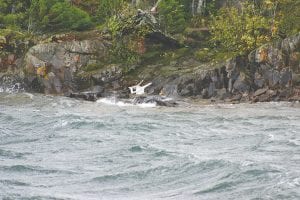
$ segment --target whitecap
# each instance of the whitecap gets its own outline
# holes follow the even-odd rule
[[[34,95],[33,94],[25,92],[24,95],[28,96],[32,101],[34,97]]]
[[[149,108],[156,107],[156,103],[145,103],[137,104],[133,104],[132,101],[128,100],[129,101],[122,101],[117,99],[113,97],[109,98],[102,98],[98,100],[97,99],[97,103],[101,103],[109,105],[115,105],[121,107],[137,106],[141,108]]]

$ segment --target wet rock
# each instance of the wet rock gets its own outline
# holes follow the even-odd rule
[[[230,97],[231,96],[229,92],[228,92],[226,88],[223,88],[218,90],[217,89],[215,98],[222,100],[224,100]]]
[[[264,88],[256,90],[254,94],[252,95],[255,97],[259,96],[266,93],[268,90],[268,88]]]
[[[293,91],[289,90],[285,89],[287,90],[281,90],[279,91],[279,95],[278,96],[280,100],[284,101],[288,99],[292,94],[292,92]]]
[[[236,81],[234,82],[233,86],[234,90],[242,93],[247,92],[250,90],[250,85],[245,79],[245,78],[240,75]]]
[[[169,83],[171,84],[166,84],[162,89],[160,93],[160,95],[171,97],[177,97],[178,95],[178,88],[177,84],[175,84]]]
[[[293,73],[292,76],[292,83],[296,85],[300,85],[300,74],[299,73],[297,74],[298,73]]]
[[[242,94],[236,94],[238,95],[234,95],[230,100],[232,102],[240,101],[242,98],[243,97]]]
[[[265,80],[262,75],[257,72],[256,72],[254,76],[254,83],[256,87],[261,88],[265,85]]]
[[[177,105],[177,103],[176,102],[172,100],[168,100],[162,97],[158,96],[138,96],[140,97],[135,97],[133,101],[133,104],[139,104],[150,103],[154,103],[159,106],[173,107]]]
[[[97,84],[105,84],[115,82],[120,79],[122,78],[123,74],[121,67],[116,65],[111,65],[99,70],[91,75],[92,80]]]
[[[72,93],[68,96],[71,98],[82,99],[82,100],[91,101],[97,101],[98,97],[97,99],[97,94],[92,92],[83,92],[79,93]]]
[[[293,89],[293,93],[291,97],[290,96],[288,100],[291,101],[298,101],[299,103],[300,99],[300,87],[295,88]]]
[[[262,94],[264,95],[259,95],[261,96],[257,97],[256,101],[255,99],[254,102],[267,102],[271,101],[271,99],[270,95],[266,94]]]
[[[289,69],[285,68],[280,72],[280,77],[279,84],[283,87],[291,85],[292,79],[292,73]]]
[[[194,84],[191,83],[187,85],[182,88],[179,92],[180,95],[183,96],[189,96],[193,95],[194,88]]]

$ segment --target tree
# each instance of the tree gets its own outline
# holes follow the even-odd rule
[[[0,25],[3,27],[13,27],[18,29],[19,28],[24,28],[26,25],[26,12],[30,5],[30,0],[0,0]]]
[[[278,2],[277,11],[277,15],[273,18],[277,18],[278,24],[278,33],[285,36],[292,35],[300,32],[300,0],[277,0]]]
[[[92,25],[90,17],[86,12],[65,2],[61,2],[63,3],[57,3],[53,5],[49,11],[49,12],[44,18],[45,25],[47,29],[62,30],[69,30],[67,29],[76,30],[84,30],[90,28]]]
[[[91,19],[88,13],[84,11],[79,8],[72,5],[71,3],[64,0],[54,0],[50,1],[46,0],[37,0],[33,1],[30,8],[29,21],[34,31],[49,31],[54,32],[52,31],[73,30],[84,30],[91,27],[92,25]]]
[[[246,53],[263,44],[270,41],[272,37],[269,31],[270,29],[270,24],[268,18],[264,16],[261,12],[255,8],[254,1],[243,4],[241,10],[235,7],[228,7],[220,9],[217,16],[213,20],[211,27],[212,33],[212,39],[216,44],[220,43],[221,48],[231,51],[239,53]]]
[[[186,26],[186,22],[184,6],[185,5],[181,4],[179,0],[163,0],[165,1],[161,1],[159,5],[158,4],[161,23],[162,27],[168,32],[172,34],[178,33],[183,31],[184,30]]]

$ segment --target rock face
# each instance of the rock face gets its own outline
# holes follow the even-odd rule
[[[261,47],[250,53],[248,57],[239,56],[229,60],[213,69],[196,71],[192,74],[180,76],[171,77],[167,79],[161,78],[157,78],[152,82],[154,83],[150,90],[154,95],[158,90],[163,95],[176,97],[181,96],[195,96],[205,98],[210,98],[215,97],[222,100],[228,98],[234,101],[247,101],[251,100],[255,102],[260,101],[286,100],[297,99],[299,93],[297,88],[300,84],[300,34],[291,37],[273,44],[269,44]]]
[[[93,39],[91,40],[85,40],[79,41],[75,40],[69,41],[58,41],[60,42],[53,41],[49,43],[39,44],[30,48],[26,55],[24,60],[25,66],[25,71],[29,74],[38,76],[41,80],[41,81],[46,93],[63,94],[78,90],[78,85],[76,84],[75,75],[81,68],[93,64],[102,60],[107,56],[108,44],[98,39]]]
[[[173,97],[180,97],[197,96],[203,98],[209,98],[217,95],[218,90],[221,90],[222,88],[226,88],[227,82],[227,73],[224,66],[211,70],[203,70],[197,71],[192,74],[185,75],[181,76],[177,75],[170,78],[169,79],[159,78],[153,82],[153,86],[148,90],[152,90],[154,95],[158,91],[162,95]]]

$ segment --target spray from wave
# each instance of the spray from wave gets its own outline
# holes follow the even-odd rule
[[[0,85],[0,93],[15,93],[24,92],[25,90],[21,83],[15,83],[11,85]]]
[[[102,98],[98,100],[97,99],[97,103],[109,105],[115,105],[120,107],[137,106],[143,108],[148,108],[155,107],[158,105],[155,102],[151,103],[144,103],[136,104],[133,99],[127,100],[121,100],[114,97],[109,97],[107,98]]]

